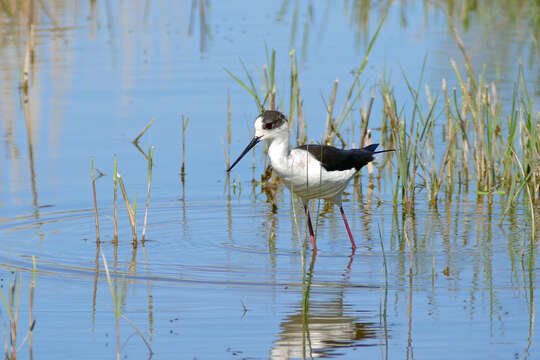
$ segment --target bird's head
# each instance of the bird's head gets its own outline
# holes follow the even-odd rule
[[[278,111],[272,110],[266,110],[257,116],[254,125],[255,132],[251,142],[246,147],[241,154],[226,171],[230,171],[246,154],[250,150],[258,143],[263,140],[267,142],[277,138],[286,138],[288,142],[288,122],[284,114]]]
[[[267,141],[279,137],[288,136],[288,122],[284,114],[278,111],[272,110],[265,110],[259,115],[257,117],[254,124],[255,134],[254,134],[260,141],[264,140]]]

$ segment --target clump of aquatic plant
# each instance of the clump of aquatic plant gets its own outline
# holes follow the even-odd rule
[[[437,209],[441,192],[448,199],[458,192],[471,190],[479,196],[486,196],[491,200],[495,194],[506,198],[505,215],[521,196],[530,212],[532,225],[536,217],[540,187],[540,113],[535,113],[522,68],[515,83],[510,111],[504,112],[500,95],[494,83],[486,83],[485,76],[486,66],[477,77],[469,65],[466,78],[458,69],[456,63],[452,60],[457,86],[450,89],[446,79],[441,80],[441,95],[433,95],[431,90],[426,84],[424,96],[421,89],[422,77],[414,89],[404,73],[403,77],[410,92],[410,99],[396,99],[388,83],[382,80],[381,95],[384,105],[382,130],[397,150],[397,174],[394,193],[394,206],[401,204],[404,212],[414,212],[416,193],[425,189],[431,207]],[[412,99],[413,107],[408,112],[405,106],[398,104]]]
[[[135,248],[138,244],[136,220],[136,197],[132,197],[131,202],[123,178],[118,171],[118,161],[116,155],[114,156],[113,173],[113,243],[117,245],[118,239],[118,187],[119,187],[123,197],[128,216],[132,234],[132,243]],[[155,119],[152,119],[137,136],[133,142],[134,146],[138,149],[147,161],[147,190],[145,204],[144,216],[141,239],[144,245],[146,237],[148,222],[148,215],[150,203],[150,198],[152,179],[152,173],[154,161],[154,147],[150,145],[147,154],[139,147],[139,141],[153,123]],[[96,179],[94,172],[94,162],[92,158],[91,163],[91,178],[93,195],[94,211],[94,215],[96,227],[96,240],[99,245],[100,239],[99,216],[98,211],[97,196],[95,183]]]

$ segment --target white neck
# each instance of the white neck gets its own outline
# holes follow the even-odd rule
[[[288,131],[286,136],[280,136],[272,139],[268,147],[268,153],[271,163],[273,167],[279,167],[279,164],[284,164],[289,156],[289,144]]]

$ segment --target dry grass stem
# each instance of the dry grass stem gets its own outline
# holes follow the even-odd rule
[[[137,144],[138,143],[140,139],[152,125],[154,123],[155,119],[152,119],[142,130],[135,138],[132,142],[135,144]]]
[[[130,223],[132,231],[132,235],[133,245],[137,247],[137,240],[136,219],[134,211],[134,210],[131,206],[128,197],[127,192],[125,188],[123,180],[120,174],[118,173],[117,172],[117,176],[119,184],[123,197],[125,201],[125,205],[128,213]]]

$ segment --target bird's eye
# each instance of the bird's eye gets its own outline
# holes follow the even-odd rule
[[[271,129],[272,129],[273,124],[271,123],[264,123],[263,126],[263,128],[268,130]]]

